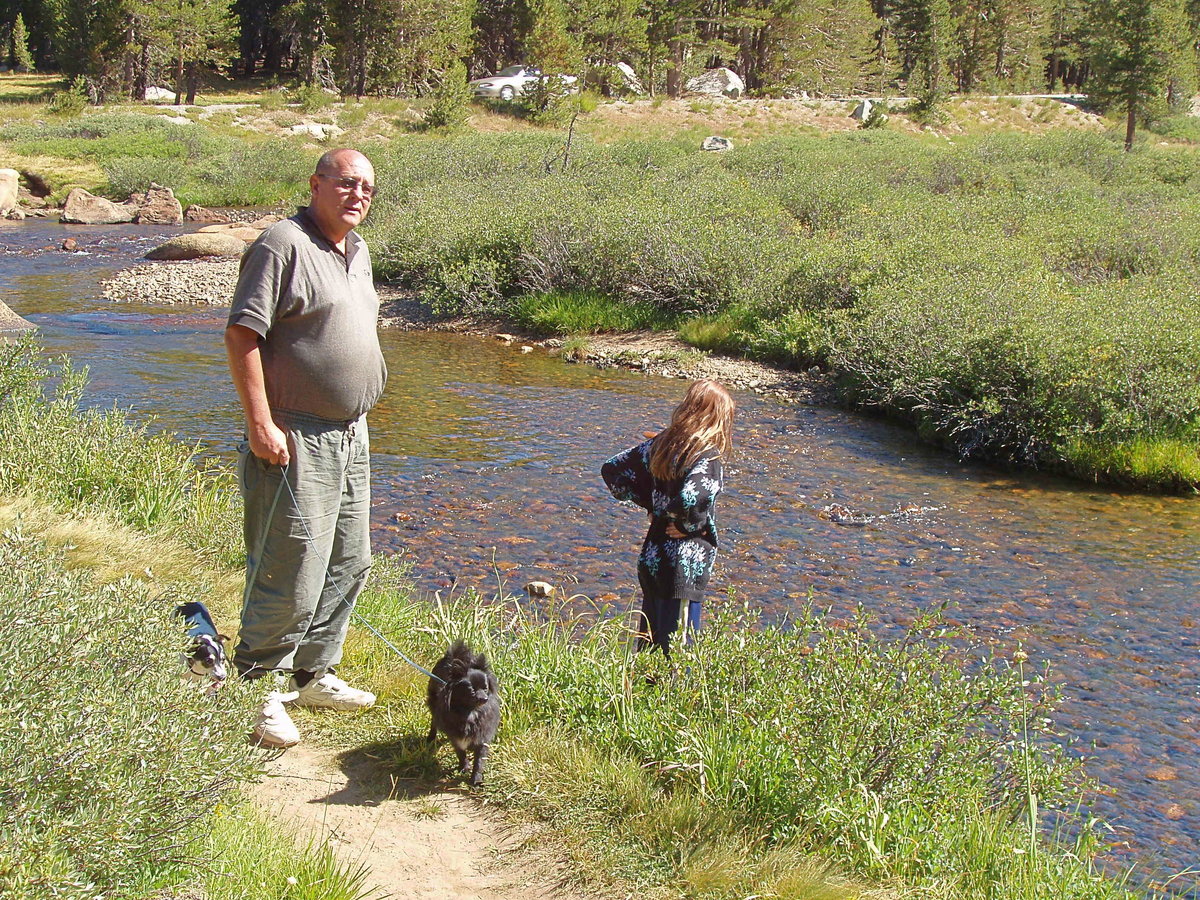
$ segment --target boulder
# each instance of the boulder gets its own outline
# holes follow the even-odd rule
[[[177,93],[173,90],[156,86],[151,86],[146,89],[145,100],[158,103],[164,102],[169,103],[173,103]]]
[[[7,168],[0,168],[0,216],[5,215],[10,211],[17,208],[19,193],[19,174],[16,170]]]
[[[860,122],[864,122],[870,117],[873,107],[872,101],[868,99],[864,99],[859,101],[851,115],[852,118]]]
[[[4,218],[8,220],[21,221],[25,219],[26,215],[25,211],[18,206],[11,209],[5,214]]]
[[[217,234],[191,233],[177,236],[148,252],[145,258],[153,260],[184,260],[208,257],[241,257],[247,244],[239,238],[226,234]]]
[[[159,224],[174,225],[183,223],[183,213],[181,204],[175,197],[171,189],[152,183],[148,192],[144,195],[133,195],[130,199],[131,204],[136,202],[138,208],[133,220],[136,224]]]
[[[237,238],[248,244],[256,240],[263,231],[245,223],[231,222],[207,225],[199,228],[197,233],[223,235],[229,235]]]
[[[723,67],[707,71],[686,83],[686,89],[688,93],[725,97],[731,99],[736,99],[744,93],[745,88],[744,83],[740,77],[730,69]]]
[[[267,214],[251,222],[249,226],[259,230],[264,230],[270,226],[282,220],[282,216],[271,214]]]
[[[74,188],[68,195],[62,212],[61,221],[70,224],[119,224],[132,222],[137,209],[124,204],[117,204],[104,198],[96,196],[81,188]]]
[[[337,137],[343,134],[343,130],[334,125],[330,124],[306,122],[294,125],[288,130],[294,135],[307,135],[321,141],[325,141],[332,137]]]
[[[708,136],[702,142],[701,149],[705,151],[715,151],[719,152],[733,149],[733,144],[731,140],[727,138],[719,136]]]
[[[229,217],[223,213],[196,205],[190,205],[184,212],[184,222],[207,223],[227,223],[231,221]]]
[[[15,332],[31,330],[37,327],[34,324],[13,312],[3,301],[0,301],[0,333],[5,332]]]
[[[544,581],[532,581],[525,585],[524,589],[530,597],[541,598],[545,598],[552,597],[555,592],[554,586]]]

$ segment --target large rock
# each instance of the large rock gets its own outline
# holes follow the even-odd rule
[[[307,135],[319,141],[323,141],[340,136],[345,132],[336,125],[311,122],[295,124],[289,130],[292,135]]]
[[[186,260],[207,257],[241,257],[247,244],[239,238],[228,234],[194,233],[176,236],[145,254],[147,259],[156,260]]]
[[[9,332],[17,332],[30,330],[36,328],[34,324],[13,312],[3,301],[0,301],[0,333]]]
[[[209,209],[196,205],[190,205],[184,212],[184,222],[207,223],[227,223],[231,221],[227,215],[218,211]]]
[[[0,168],[0,216],[6,215],[18,206],[19,184],[19,174],[16,170],[7,168]]]
[[[156,86],[151,86],[146,89],[145,97],[146,101],[157,102],[173,103],[177,93],[173,90]]]
[[[152,183],[146,194],[134,194],[129,201],[136,204],[138,208],[133,220],[136,224],[159,224],[174,225],[183,223],[183,212],[181,204],[175,197],[171,189]]]
[[[686,83],[686,89],[688,93],[718,96],[735,99],[741,96],[745,89],[744,83],[740,77],[730,69],[722,67],[707,71]]]
[[[851,115],[852,118],[860,122],[864,122],[870,118],[873,108],[873,102],[869,99],[862,99],[857,104]]]
[[[705,151],[727,151],[733,149],[733,143],[730,139],[719,136],[708,136],[702,142],[701,149]]]
[[[202,226],[197,233],[209,234],[228,235],[236,237],[248,244],[256,240],[261,234],[263,229],[256,228],[250,224],[238,222],[232,222]]]
[[[75,188],[68,194],[61,217],[62,222],[72,224],[118,224],[132,222],[137,209],[124,204],[117,204],[104,198],[96,196],[81,188]]]

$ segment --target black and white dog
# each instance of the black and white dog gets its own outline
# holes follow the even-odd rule
[[[174,612],[186,622],[188,635],[193,642],[188,652],[181,654],[181,661],[186,670],[184,678],[197,682],[210,681],[214,690],[224,682],[227,676],[227,662],[224,644],[227,638],[218,632],[207,607],[202,602],[194,601],[180,604]]]
[[[484,654],[475,654],[462,640],[456,641],[431,670],[435,677],[430,679],[427,694],[427,703],[431,713],[431,725],[427,742],[433,744],[439,730],[450,739],[458,757],[460,773],[468,772],[467,751],[473,754],[470,779],[471,787],[482,785],[484,767],[490,744],[495,739],[500,719],[500,697],[498,681]]]

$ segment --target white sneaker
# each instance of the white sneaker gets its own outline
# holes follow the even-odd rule
[[[297,686],[294,678],[289,681],[289,688],[297,692],[296,705],[341,710],[353,710],[369,708],[376,702],[376,696],[372,693],[351,687],[344,681],[331,673],[326,673],[319,678],[313,678],[302,688]]]
[[[284,700],[291,698],[278,691],[272,691],[265,698],[251,735],[251,741],[259,746],[274,749],[288,748],[297,745],[301,739],[298,730],[284,706]]]

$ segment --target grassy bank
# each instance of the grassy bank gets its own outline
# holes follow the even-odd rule
[[[580,885],[714,900],[769,893],[777,897],[1100,898],[1137,896],[1092,867],[1098,841],[1087,823],[1073,817],[1085,789],[1076,766],[1065,760],[1046,721],[1055,701],[1041,678],[1017,661],[988,658],[929,620],[898,643],[878,641],[865,623],[834,622],[809,612],[782,628],[762,629],[735,601],[720,602],[705,639],[668,669],[659,657],[632,653],[625,622],[576,619],[557,609],[539,615],[502,598],[435,604],[413,597],[402,570],[382,560],[361,605],[366,616],[412,657],[433,660],[451,637],[464,637],[491,654],[505,682],[506,716],[489,777],[488,799],[536,824],[571,856]],[[230,685],[213,703],[177,683],[174,655],[180,639],[168,612],[175,601],[203,597],[229,622],[237,610],[228,542],[235,520],[228,482],[192,470],[188,449],[120,423],[118,415],[79,412],[77,377],[50,379],[34,345],[25,341],[3,359],[0,411],[0,494],[24,496],[24,511],[0,541],[0,595],[23,614],[0,628],[0,642],[24,688],[0,729],[0,758],[10,774],[0,821],[12,854],[0,860],[0,875],[17,895],[148,897],[153,889],[213,879],[213,896],[354,897],[364,876],[337,866],[325,852],[296,853],[239,807],[226,787],[249,776],[253,762],[241,741],[255,699],[242,685]],[[344,673],[380,693],[379,707],[369,716],[344,718],[297,713],[306,736],[365,752],[398,777],[445,777],[452,760],[447,746],[434,758],[425,748],[424,677],[400,663],[369,634],[352,631]],[[124,447],[138,448],[157,470],[118,464]],[[189,484],[169,502],[148,503],[165,484]]]
[[[382,189],[367,227],[380,277],[407,282],[443,312],[486,311],[562,333],[650,327],[675,330],[693,345],[799,367],[821,366],[837,374],[847,402],[910,422],[923,437],[960,455],[1135,487],[1190,492],[1200,487],[1197,305],[1200,294],[1200,167],[1188,122],[1172,123],[1170,142],[1145,139],[1128,155],[1117,141],[1094,131],[1058,130],[1039,136],[999,132],[954,138],[880,130],[790,136],[768,130],[728,154],[703,154],[689,135],[635,139],[618,130],[576,134],[568,150],[563,132],[521,127],[508,133],[415,134],[394,131],[402,116],[363,105],[306,113],[302,105],[281,114],[334,119],[352,127],[344,141],[364,147],[376,161]],[[313,149],[296,138],[276,138],[267,153],[257,138],[217,118],[182,125],[132,110],[38,123],[18,119],[0,128],[0,148],[18,154],[44,151],[100,168],[103,188],[119,195],[165,180],[188,202],[261,203],[299,196]]]

